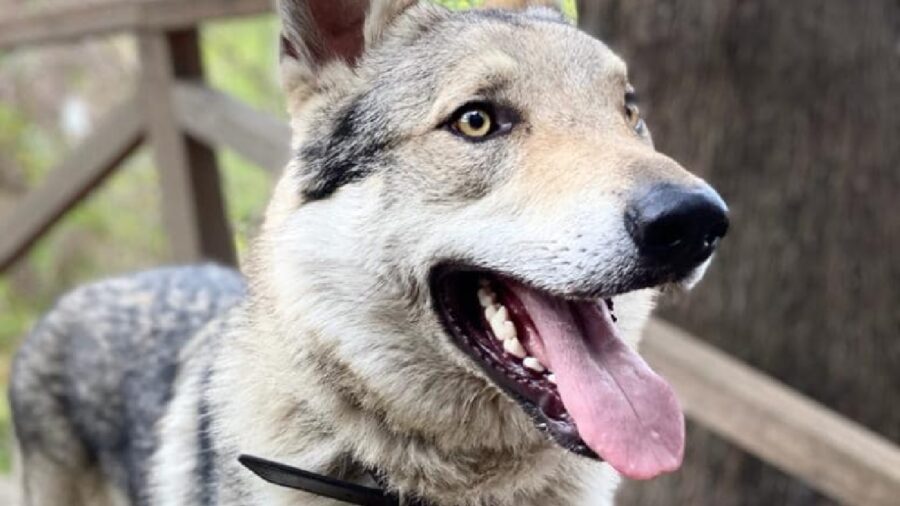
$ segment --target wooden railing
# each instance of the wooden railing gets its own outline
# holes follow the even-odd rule
[[[175,262],[210,259],[234,265],[235,253],[224,207],[214,149],[226,146],[273,173],[280,171],[288,157],[290,132],[286,125],[204,85],[196,25],[217,18],[263,14],[270,10],[270,0],[156,0],[92,5],[0,21],[0,51],[122,32],[136,34],[143,74],[139,91],[109,114],[99,127],[11,212],[0,217],[0,272],[22,257],[43,234],[96,188],[141,144],[149,143],[159,168],[165,220]],[[690,418],[742,448],[841,502],[863,505],[900,505],[900,450],[889,441],[668,324],[657,320],[649,324],[642,350],[652,365],[672,382]]]

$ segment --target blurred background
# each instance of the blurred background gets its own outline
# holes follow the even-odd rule
[[[624,56],[658,148],[710,181],[729,202],[733,228],[705,281],[689,296],[665,303],[660,315],[722,351],[897,444],[900,440],[900,4],[894,0],[583,0],[578,3],[578,22]],[[136,40],[128,32],[46,45],[5,45],[0,32],[0,225],[29,193],[60,173],[47,174],[95,130],[102,117],[138,88],[141,65]],[[142,147],[86,200],[69,212],[25,254],[0,271],[0,384],[6,385],[11,355],[28,328],[63,292],[87,280],[171,261],[154,158]],[[690,423],[686,462],[682,471],[650,483],[628,484],[620,495],[620,504],[797,505],[833,504],[835,500],[742,450],[698,424]],[[198,34],[207,83],[261,112],[283,119],[283,105],[275,70],[277,22],[271,14],[257,13],[203,23]],[[240,257],[258,224],[274,177],[231,149],[216,150],[228,215]],[[85,4],[77,0],[0,0],[0,21],[31,16]],[[7,402],[0,398],[0,474],[10,469]],[[443,4],[462,9],[481,2],[446,0]],[[564,8],[574,18],[577,2],[569,0]]]
[[[661,311],[664,317],[706,341],[896,443],[900,441],[900,198],[900,3],[895,0],[590,0],[583,2],[582,22],[625,57],[658,148],[709,180],[720,191],[732,210],[732,229],[706,279],[688,298]],[[630,504],[830,504],[827,499],[695,425],[689,428],[687,464],[681,473],[627,491]]]

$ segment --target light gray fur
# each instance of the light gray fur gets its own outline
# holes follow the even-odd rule
[[[635,133],[623,116],[622,97],[627,81],[624,63],[601,43],[574,29],[554,10],[452,12],[430,4],[406,0],[377,0],[365,28],[365,54],[348,55],[330,50],[304,0],[282,0],[287,50],[282,57],[283,78],[294,129],[294,157],[278,184],[246,270],[249,292],[235,273],[211,266],[157,271],[91,285],[65,297],[35,329],[16,359],[11,389],[16,429],[23,456],[26,506],[49,506],[86,488],[91,473],[120,500],[163,506],[338,505],[266,483],[238,465],[238,454],[249,453],[350,480],[372,483],[365,471],[375,469],[394,493],[423,498],[436,506],[546,506],[610,504],[620,478],[609,466],[568,453],[537,429],[529,416],[449,340],[433,309],[428,276],[442,262],[463,262],[516,275],[540,288],[581,297],[616,293],[643,274],[621,220],[626,198],[638,186],[656,182],[704,184],[654,149],[647,133]],[[454,109],[473,99],[499,100],[516,108],[522,115],[520,127],[496,142],[467,143],[441,126]],[[647,288],[615,296],[617,314],[628,343],[635,347],[657,290]]]

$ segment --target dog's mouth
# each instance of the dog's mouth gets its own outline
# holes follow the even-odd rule
[[[476,362],[496,384],[512,395],[535,421],[537,427],[549,433],[558,444],[572,452],[604,460],[622,474],[632,479],[648,479],[679,468],[682,460],[684,444],[684,419],[673,391],[619,336],[612,299],[591,300],[568,298],[534,288],[500,274],[464,269],[438,269],[431,280],[438,314],[456,344]]]

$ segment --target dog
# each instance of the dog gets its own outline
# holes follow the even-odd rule
[[[679,468],[684,448],[684,419],[672,389],[635,352],[643,326],[661,290],[689,288],[700,279],[728,225],[726,205],[712,187],[655,150],[627,77],[626,66],[607,46],[576,29],[556,8],[518,1],[519,9],[451,11],[423,0],[281,0],[281,73],[294,133],[291,160],[277,185],[243,273],[212,265],[167,268],[85,285],[63,297],[32,331],[14,360],[10,391],[25,506],[106,504],[219,506],[344,504],[337,494],[290,486],[309,477],[347,492],[379,491],[395,503],[446,506],[610,505],[621,477],[648,479]]]

